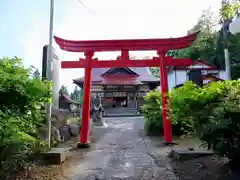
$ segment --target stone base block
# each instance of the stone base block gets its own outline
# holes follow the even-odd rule
[[[96,126],[103,126],[104,124],[104,122],[102,121],[96,121],[92,123]]]
[[[53,148],[47,152],[41,153],[41,156],[44,161],[44,163],[48,164],[49,165],[58,165],[64,162],[67,158],[71,157],[72,154],[71,153],[69,148]]]
[[[178,143],[174,141],[170,142],[163,141],[162,143],[167,146],[171,146],[179,144]]]
[[[176,160],[180,161],[184,161],[196,158],[202,157],[215,155],[214,152],[206,150],[207,149],[202,149],[198,148],[200,149],[188,148],[174,148],[169,154],[168,156]]]
[[[90,143],[89,142],[87,143],[79,143],[77,144],[77,148],[82,149],[86,148],[90,148]]]
[[[108,127],[108,125],[103,121],[101,122],[93,122],[93,125],[97,127],[99,126],[102,127]]]

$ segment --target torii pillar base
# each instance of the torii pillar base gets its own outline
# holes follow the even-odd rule
[[[80,149],[85,149],[90,148],[90,142],[86,143],[80,143],[80,141],[77,145],[77,148]]]
[[[179,143],[174,141],[170,142],[163,141],[162,144],[168,146],[172,146],[180,144]]]

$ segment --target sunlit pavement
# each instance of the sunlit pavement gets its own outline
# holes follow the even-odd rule
[[[84,159],[80,161],[74,168],[71,173],[71,177],[68,179],[75,180],[130,180],[134,179],[139,180],[175,180],[177,179],[173,174],[170,167],[167,162],[165,154],[168,149],[163,146],[156,148],[156,147],[149,138],[144,135],[144,121],[142,117],[123,117],[121,118],[106,118],[107,127],[96,127],[93,132],[93,136],[102,136],[100,140],[84,155]]]

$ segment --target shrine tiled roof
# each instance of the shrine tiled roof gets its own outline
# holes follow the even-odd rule
[[[142,82],[159,82],[159,78],[156,77],[152,75],[148,67],[138,67],[134,68],[131,68],[131,70],[135,72],[135,73],[139,75],[136,79],[137,81]],[[100,83],[102,82],[104,78],[101,75],[103,74],[111,68],[93,68],[92,71],[92,82],[95,83]],[[73,80],[74,83],[78,84],[82,84],[84,80],[84,77],[80,78]]]

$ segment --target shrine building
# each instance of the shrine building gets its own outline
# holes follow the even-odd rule
[[[170,90],[176,87],[181,87],[185,83],[190,80],[191,80],[197,84],[198,81],[201,81],[201,84],[204,85],[214,81],[223,81],[227,79],[227,74],[225,70],[220,70],[215,66],[210,64],[205,61],[201,60],[196,60],[198,61],[194,61],[192,65],[186,67],[180,68],[182,67],[173,68],[169,69],[168,74],[168,84],[169,90]],[[196,73],[197,70],[200,73]]]
[[[147,92],[156,88],[160,83],[159,78],[152,75],[148,67],[139,67],[135,68],[92,68],[92,86],[91,93],[92,101],[97,95],[101,98],[101,102],[105,110],[105,115],[117,114],[121,113],[130,114],[135,114],[139,113],[139,109],[143,102],[143,96],[145,96]],[[84,77],[77,79],[73,80],[73,82],[83,89]]]

